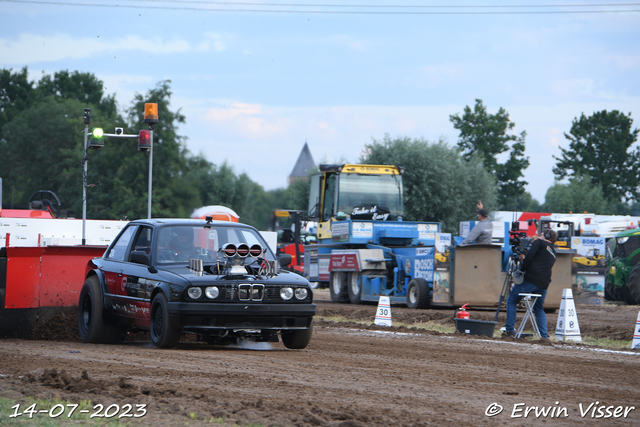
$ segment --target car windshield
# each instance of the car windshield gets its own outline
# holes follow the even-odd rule
[[[217,259],[219,251],[222,258],[221,248],[229,242],[238,245],[244,243],[250,246],[258,244],[268,251],[262,255],[266,260],[273,261],[274,257],[262,236],[253,229],[238,227],[213,226],[209,228],[198,226],[181,225],[179,226],[165,226],[159,230],[156,242],[158,263],[166,263],[187,262],[191,258],[202,259],[206,262],[213,262]]]

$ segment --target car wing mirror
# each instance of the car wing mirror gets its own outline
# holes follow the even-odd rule
[[[289,254],[281,254],[279,255],[278,256],[278,262],[281,267],[285,267],[291,264],[292,260],[292,256]]]
[[[131,262],[148,266],[150,265],[150,258],[146,252],[144,251],[132,251],[130,257],[130,262]]]

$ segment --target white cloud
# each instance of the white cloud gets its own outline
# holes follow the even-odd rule
[[[584,95],[589,95],[593,93],[594,83],[593,79],[567,79],[555,81],[551,88],[556,95],[563,97],[568,97],[572,98],[577,96],[580,97]]]
[[[272,111],[263,111],[263,108],[258,104],[250,104],[238,102],[233,102],[228,106],[210,108],[204,116],[204,121],[216,127],[226,127],[228,131],[244,138],[257,139],[262,139],[286,133],[291,122],[286,116],[280,115]]]
[[[204,32],[203,36],[205,40],[198,44],[196,50],[201,51],[208,51],[213,49],[218,52],[225,51],[227,47],[223,40],[225,36],[220,34],[209,32]]]
[[[355,51],[363,52],[369,48],[371,44],[370,42],[347,35],[336,35],[327,39],[327,44],[332,45],[337,45],[345,47],[350,50]]]
[[[0,55],[4,63],[22,65],[37,62],[87,58],[104,52],[131,51],[165,55],[179,53],[184,53],[199,50],[210,50],[221,51],[226,48],[221,40],[221,36],[211,33],[207,33],[204,40],[195,46],[183,39],[177,38],[166,40],[159,38],[149,38],[132,35],[116,38],[80,38],[62,34],[46,35],[22,34],[16,39],[0,38]]]
[[[556,127],[551,127],[546,133],[546,139],[549,144],[557,149],[561,147],[561,141],[564,142],[564,136],[563,131]]]

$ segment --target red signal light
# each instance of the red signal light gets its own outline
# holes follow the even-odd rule
[[[152,141],[151,140],[151,132],[148,130],[140,130],[139,134],[138,149],[140,151],[149,151],[151,148]]]

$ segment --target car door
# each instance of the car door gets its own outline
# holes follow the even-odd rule
[[[154,275],[149,271],[149,262],[151,255],[151,245],[153,233],[153,227],[141,225],[138,229],[134,237],[132,245],[129,246],[129,251],[125,259],[123,276],[124,278],[117,290],[118,298],[122,304],[127,306],[127,315],[131,323],[137,326],[147,328],[148,326],[151,293],[157,281],[152,280]]]
[[[128,225],[120,234],[115,241],[110,247],[104,257],[101,268],[105,276],[105,281],[108,289],[105,297],[117,314],[123,316],[127,316],[127,310],[128,308],[118,296],[120,294],[119,289],[123,288],[126,282],[127,278],[125,270],[125,260],[129,253],[129,248],[135,234],[138,229],[138,225]]]

